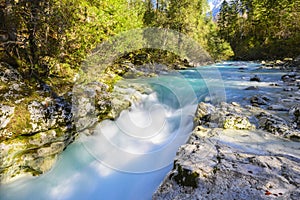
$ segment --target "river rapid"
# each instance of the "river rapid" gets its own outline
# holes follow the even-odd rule
[[[37,199],[61,199],[65,200],[88,199],[121,199],[125,200],[144,199],[151,199],[153,194],[166,175],[172,168],[173,160],[180,145],[186,143],[193,128],[193,119],[198,103],[204,101],[213,103],[223,101],[243,103],[245,98],[258,93],[269,94],[276,93],[275,89],[268,86],[279,79],[283,72],[272,69],[261,69],[259,64],[250,62],[226,62],[213,65],[168,73],[158,77],[136,80],[128,80],[136,83],[147,84],[151,87],[152,92],[145,94],[129,88],[130,92],[138,96],[139,100],[132,101],[131,109],[123,111],[118,119],[114,121],[108,120],[103,121],[97,125],[92,136],[82,135],[61,154],[59,160],[50,172],[38,177],[27,177],[6,185],[0,185],[0,199],[6,200]],[[249,84],[249,80],[256,73],[262,81],[251,84],[263,88],[259,90],[244,90]]]

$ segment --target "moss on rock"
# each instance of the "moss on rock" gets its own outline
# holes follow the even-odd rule
[[[198,182],[197,180],[199,176],[200,175],[196,172],[181,166],[182,165],[175,164],[177,172],[177,173],[174,177],[174,179],[177,183],[178,184],[182,186],[186,186],[195,188],[198,187]]]

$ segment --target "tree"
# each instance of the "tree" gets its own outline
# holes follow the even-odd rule
[[[29,69],[29,73],[33,73],[34,71],[39,74],[47,74],[49,69],[48,64],[42,61],[46,57],[57,57],[60,53],[59,51],[62,44],[60,37],[71,24],[61,23],[68,21],[63,17],[65,14],[62,9],[63,5],[55,1],[39,0],[22,0],[18,1],[7,1],[4,10],[3,31],[9,33],[8,39],[4,44],[7,60],[15,60],[14,67],[19,67],[23,70]],[[68,20],[72,20],[72,18],[68,18]]]
[[[101,1],[91,0],[21,0],[17,1],[13,0],[8,0],[0,6],[4,8],[0,13],[4,19],[0,24],[5,36],[1,58],[9,62],[16,60],[12,64],[28,74],[35,74],[43,77],[54,76],[66,76],[64,72],[73,70],[79,67],[81,62],[91,50],[104,40],[111,36],[126,30],[143,26],[141,15],[142,16],[144,7],[144,3],[137,0],[105,0]]]
[[[228,4],[224,2],[220,13],[218,21],[222,33],[222,38],[229,42],[233,49],[237,58],[242,59],[267,59],[282,58],[287,56],[294,57],[300,54],[299,29],[300,28],[299,21],[300,14],[299,10],[300,0],[285,0],[281,1],[267,0],[235,0]]]
[[[215,45],[223,46],[224,40],[220,39],[218,33],[217,35],[218,30],[211,17],[207,15],[208,7],[207,1],[203,0],[164,0],[156,1],[156,4],[152,4],[152,0],[147,0],[147,7],[146,11],[144,15],[144,22],[146,26],[152,26],[170,29],[183,33],[188,36],[192,38],[196,41],[205,49],[210,53],[211,53],[213,58],[224,58],[229,56],[228,51],[230,48],[228,44],[227,45],[228,49],[223,51],[222,52],[221,48],[218,49]],[[178,34],[177,45],[177,49],[182,49],[182,40]],[[217,52],[221,56],[215,55]],[[226,50],[228,52],[223,54]]]

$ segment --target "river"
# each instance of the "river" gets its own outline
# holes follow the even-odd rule
[[[199,101],[207,101],[215,102],[222,101],[236,101],[242,104],[245,97],[258,93],[275,92],[268,85],[282,75],[281,71],[261,69],[259,64],[248,62],[226,62],[218,64],[164,74],[158,77],[138,80],[126,80],[149,84],[154,92],[147,94],[139,94],[141,100],[132,102],[131,110],[123,111],[116,121],[105,120],[97,125],[93,136],[82,135],[61,154],[56,164],[50,172],[38,177],[25,178],[6,185],[1,185],[0,192],[0,199],[7,200],[35,199],[52,200],[60,199],[64,200],[89,199],[120,199],[124,200],[151,199],[152,195],[166,175],[171,169],[177,149],[186,142],[193,128],[193,118]],[[247,91],[243,89],[249,85],[249,80],[254,74],[258,74],[263,81],[254,84],[264,89],[257,91]]]

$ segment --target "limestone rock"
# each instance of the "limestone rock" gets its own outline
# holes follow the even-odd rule
[[[192,134],[188,144],[182,146],[179,150],[175,159],[173,170],[168,175],[162,184],[153,196],[154,200],[167,199],[177,200],[186,199],[242,199],[246,200],[251,199],[273,199],[277,198],[284,199],[299,199],[300,193],[298,189],[300,185],[300,168],[298,164],[300,160],[299,154],[291,155],[291,152],[297,153],[297,145],[283,142],[284,148],[274,145],[269,146],[263,145],[274,139],[262,138],[253,131],[245,136],[245,131],[230,132],[224,130],[217,136],[213,136],[209,138],[202,138]]]
[[[268,105],[270,100],[270,98],[264,95],[253,95],[255,96],[251,97],[250,101],[253,106]]]
[[[0,104],[0,129],[1,129],[5,128],[10,121],[14,112],[14,107],[13,107],[6,105]]]
[[[207,117],[208,119],[211,114],[216,112],[216,110],[214,106],[208,103],[204,103],[202,102],[198,104],[197,110],[195,116],[195,121],[196,125],[200,125],[206,123],[207,121]]]
[[[54,163],[58,155],[73,141],[76,134],[72,122],[71,103],[65,99],[64,95],[54,95],[49,86],[43,83],[37,85],[33,89],[25,84],[25,82],[21,75],[13,68],[1,62],[0,67],[0,159],[0,183],[9,182],[25,175],[38,175],[44,173],[49,170]]]
[[[296,123],[296,126],[299,130],[300,126],[300,105],[298,104],[294,105],[289,111],[289,114],[292,115],[294,123]]]
[[[72,118],[71,109],[72,109],[71,104],[67,102],[62,98],[61,97],[55,98],[46,97],[42,102],[34,100],[28,104],[28,110],[30,114],[30,122],[32,127],[31,132],[37,132],[42,131],[49,130],[49,128],[55,128],[62,125],[66,125],[71,123]]]
[[[300,168],[299,164],[300,160],[299,147],[300,136],[298,130],[290,126],[290,122],[274,114],[272,114],[259,107],[248,106],[242,107],[236,103],[227,104],[223,102],[215,106],[208,104],[200,103],[196,112],[195,127],[187,144],[181,146],[177,152],[172,171],[166,177],[164,181],[153,196],[154,200],[167,199],[177,200],[186,199],[246,199],[290,199],[295,200],[300,198],[300,193],[298,189],[300,186]],[[289,111],[297,122],[299,116],[298,107],[296,106]],[[258,124],[259,129],[249,128],[251,125],[249,119]],[[281,139],[287,138],[292,140]]]
[[[222,102],[221,104],[215,107],[210,104],[202,103],[199,104],[196,112],[195,123],[196,126],[200,125],[204,125],[208,127],[231,129],[251,129],[255,128],[255,126],[251,124],[248,118],[245,114],[244,109],[240,107],[237,103],[233,103],[229,104]]]
[[[292,128],[285,120],[275,115],[265,112],[262,112],[256,116],[258,118],[259,122],[259,128],[261,128],[275,135],[276,135],[294,140],[299,141],[300,141],[300,131]]]

